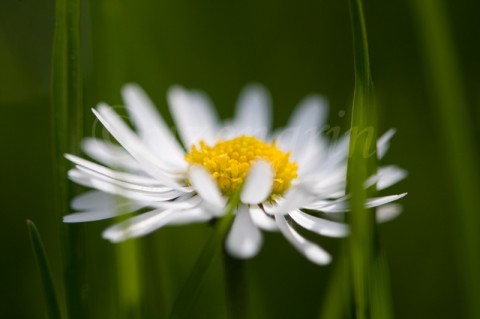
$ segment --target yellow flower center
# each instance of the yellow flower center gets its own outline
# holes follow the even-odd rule
[[[272,166],[274,170],[274,183],[270,196],[270,200],[285,193],[290,186],[292,181],[298,176],[297,171],[298,167],[295,162],[290,161],[290,152],[285,153],[276,147],[275,143],[268,144],[254,137],[244,135],[233,139],[219,142],[212,147],[201,141],[199,147],[194,145],[191,150],[185,157],[186,161],[192,164],[200,164],[212,174],[222,193],[226,196],[232,195],[244,181],[252,165],[256,160],[260,159],[268,161]]]

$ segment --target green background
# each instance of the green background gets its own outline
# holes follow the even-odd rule
[[[237,96],[243,86],[253,81],[267,85],[273,97],[275,126],[283,125],[296,104],[307,94],[316,92],[325,95],[331,103],[329,123],[348,130],[353,88],[353,59],[348,2],[331,0],[282,2],[274,1],[125,1],[101,0],[82,3],[82,41],[86,135],[101,134],[89,109],[99,101],[121,105],[120,88],[125,82],[136,82],[145,88],[167,119],[166,90],[172,84],[201,89],[210,95],[222,117],[231,117]],[[437,124],[437,107],[431,93],[416,24],[409,1],[366,0],[365,5],[372,71],[380,109],[379,124],[381,133],[392,126],[398,130],[383,164],[396,164],[408,170],[409,178],[388,190],[387,194],[410,192],[402,201],[404,212],[397,220],[381,226],[381,236],[388,257],[395,314],[397,318],[464,318],[464,296],[460,283],[459,246],[455,203],[441,131]],[[1,170],[0,293],[0,318],[44,318],[45,309],[39,275],[31,249],[25,224],[27,217],[35,221],[44,239],[58,288],[61,293],[61,247],[58,218],[53,213],[54,197],[50,100],[50,75],[54,9],[54,1],[4,0],[0,3],[0,163]],[[322,304],[333,266],[318,267],[305,260],[278,234],[268,234],[260,255],[247,263],[249,300],[252,304],[252,318],[316,318]],[[166,314],[209,234],[208,224],[165,228],[139,241],[142,251],[142,307],[145,318],[157,318]],[[446,1],[468,102],[470,119],[475,126],[477,146],[480,126],[480,44],[480,1]],[[101,239],[100,233],[111,221],[72,226],[84,232],[89,285],[82,293],[89,295],[91,318],[123,318],[116,308],[116,297],[109,292],[116,284],[115,246]],[[225,316],[223,273],[219,259],[210,271],[192,318],[221,318]],[[322,238],[319,242],[337,257],[340,241]]]

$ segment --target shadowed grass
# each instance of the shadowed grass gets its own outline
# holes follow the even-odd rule
[[[480,242],[480,203],[479,199],[480,189],[480,180],[478,145],[475,141],[473,124],[468,113],[468,105],[460,73],[459,63],[454,47],[453,38],[450,30],[444,1],[438,0],[411,0],[411,5],[419,31],[430,88],[436,107],[435,111],[438,128],[444,141],[443,146],[445,150],[444,155],[448,162],[453,185],[450,189],[454,194],[458,209],[451,213],[453,218],[457,218],[459,226],[455,237],[460,254],[460,259],[463,276],[463,287],[467,294],[467,318],[480,318],[480,259],[480,250],[478,246]]]

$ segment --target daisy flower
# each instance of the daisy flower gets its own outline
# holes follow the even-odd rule
[[[85,222],[109,218],[139,210],[143,212],[103,231],[103,238],[115,242],[146,235],[164,226],[207,221],[222,217],[230,200],[235,200],[235,217],[225,242],[226,251],[236,258],[250,258],[257,254],[263,242],[261,230],[278,231],[301,253],[314,263],[327,264],[332,259],[326,251],[300,234],[299,227],[324,236],[341,237],[348,234],[348,225],[340,221],[349,208],[349,196],[345,192],[349,134],[331,143],[322,132],[328,109],[326,101],[321,96],[311,95],[301,101],[285,128],[271,132],[271,104],[269,94],[260,85],[249,85],[242,92],[238,100],[234,119],[224,122],[219,120],[209,99],[202,93],[173,86],[168,93],[168,102],[182,145],[176,138],[143,90],[135,85],[126,85],[122,91],[124,102],[135,131],[107,104],[100,103],[92,112],[120,145],[99,139],[88,138],[83,141],[82,148],[97,163],[72,155],[65,155],[75,166],[69,173],[69,178],[76,183],[95,189],[75,198],[70,205],[78,212],[63,217],[65,222]],[[377,174],[365,182],[365,187],[375,186],[381,191],[404,178],[407,172],[393,165],[379,168]],[[406,195],[400,194],[368,199],[365,204],[367,208],[377,207],[377,220],[382,221],[390,219],[400,212],[399,204],[388,204]],[[377,141],[379,160],[385,154],[394,131],[390,130]],[[119,195],[129,201],[118,201]]]

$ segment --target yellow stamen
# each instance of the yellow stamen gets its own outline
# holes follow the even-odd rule
[[[212,147],[207,145],[204,141],[200,141],[199,147],[194,145],[191,150],[184,158],[191,164],[199,164],[206,168],[212,175],[217,183],[222,193],[226,196],[232,195],[244,181],[254,161],[260,159],[268,161],[272,165],[275,174],[273,188],[270,197],[271,200],[278,196],[283,195],[290,186],[292,181],[298,176],[297,171],[298,167],[296,163],[290,160],[290,153],[281,151],[274,143],[268,144],[254,137],[245,135],[233,139],[219,142]]]

